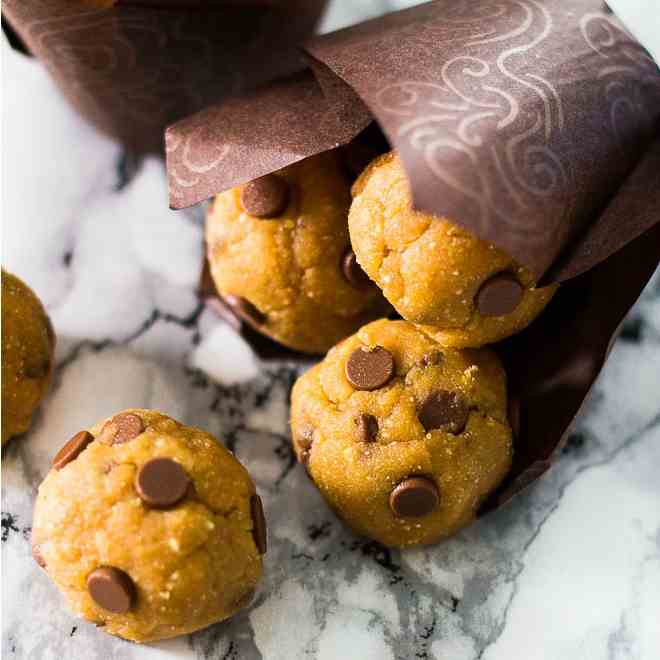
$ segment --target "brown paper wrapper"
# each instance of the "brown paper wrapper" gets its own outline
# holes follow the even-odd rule
[[[572,422],[577,415],[604,363],[624,317],[635,302],[660,262],[660,190],[657,170],[646,180],[646,186],[624,186],[605,211],[620,222],[637,221],[649,214],[655,217],[655,225],[593,268],[563,284],[543,314],[526,330],[496,346],[507,369],[509,396],[519,430],[515,442],[514,465],[505,482],[483,507],[485,512],[505,502],[543,474],[557,457],[568,436]],[[657,140],[650,158],[660,164],[660,140]]]
[[[640,158],[660,119],[660,73],[656,64],[613,15],[605,13],[599,0],[456,3],[452,0],[439,0],[317,38],[307,45],[315,77],[307,75],[171,126],[167,133],[171,204],[175,209],[193,204],[219,191],[350,140],[374,118],[405,164],[416,209],[450,218],[513,256],[543,282],[560,281],[587,270],[604,258],[596,249],[576,250],[577,245],[594,248],[606,233],[613,252],[637,235],[625,226],[603,225],[602,210]]]
[[[163,130],[167,125],[229,95],[241,92],[300,68],[300,58],[295,46],[311,34],[327,0],[87,0],[3,0],[3,27],[12,44],[29,52],[41,60],[74,107],[101,130],[136,151],[162,151]]]
[[[171,206],[180,208],[314,154],[351,142],[373,119],[404,160],[416,208],[447,217],[513,255],[542,281],[563,283],[550,305],[528,329],[496,346],[508,371],[513,426],[517,427],[514,467],[503,486],[484,504],[483,512],[498,506],[538,478],[551,465],[604,362],[618,328],[660,261],[660,138],[655,137],[660,117],[660,75],[654,62],[598,0],[458,3],[440,0],[318,38],[306,47],[312,58],[310,71],[170,126],[166,135]]]
[[[317,68],[327,68],[347,83],[368,107],[400,155],[409,174],[415,207],[433,214],[450,217],[480,237],[493,242],[528,267],[536,277],[556,282],[552,267],[575,238],[591,231],[590,223],[638,160],[660,117],[660,73],[654,61],[613,16],[605,13],[599,0],[458,3],[447,0],[415,8],[317,39],[308,48]],[[598,262],[592,259],[572,267],[581,272]],[[631,238],[626,231],[615,244],[620,247]]]
[[[166,133],[165,139],[171,207],[177,209],[193,205],[222,191],[349,141],[372,121],[366,108],[355,109],[351,106],[346,113],[329,104],[311,71],[305,71],[244,97],[232,99],[203,111],[169,128]]]

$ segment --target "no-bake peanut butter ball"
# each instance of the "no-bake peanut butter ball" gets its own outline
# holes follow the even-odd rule
[[[434,543],[460,529],[473,519],[481,503],[501,481],[511,467],[512,435],[508,421],[505,374],[496,355],[488,349],[455,349],[442,346],[409,322],[380,320],[367,325],[331,350],[323,361],[301,376],[292,390],[291,421],[294,451],[330,505],[356,532],[392,547]]]
[[[2,443],[29,430],[33,414],[46,393],[52,379],[55,337],[51,323],[40,301],[31,289],[19,279],[2,269],[2,299],[1,303],[2,333]]]
[[[40,486],[34,513],[32,540],[34,557],[59,587],[74,613],[102,627],[103,631],[140,643],[189,633],[231,616],[249,603],[262,573],[262,557],[266,549],[266,530],[262,507],[251,478],[234,456],[201,429],[185,426],[157,411],[131,409],[76,435],[56,454],[51,471]]]
[[[284,345],[302,352],[320,354],[367,322],[384,315],[389,308],[381,293],[360,268],[350,247],[348,233],[349,185],[336,152],[328,152],[299,162],[279,171],[217,195],[207,217],[206,232],[209,266],[217,291],[234,312],[258,330]]]
[[[395,309],[408,321],[431,326],[427,328],[444,346],[477,347],[503,339],[520,331],[539,315],[554,294],[556,286],[537,288],[530,272],[492,244],[479,239],[447,218],[437,217],[413,210],[409,186],[401,160],[393,151],[374,160],[357,180],[352,189],[353,199],[349,216],[350,238],[358,261],[370,278],[376,282]]]

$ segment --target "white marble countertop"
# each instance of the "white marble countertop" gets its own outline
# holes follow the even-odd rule
[[[443,660],[622,660],[660,657],[660,277],[658,273],[634,308],[559,462],[534,488],[449,541],[425,550],[391,551],[352,536],[335,518],[291,455],[287,426],[287,391],[297,372],[289,364],[260,364],[247,346],[210,312],[203,311],[194,293],[201,255],[201,213],[168,211],[162,162],[148,159],[136,172],[117,147],[82,124],[55,92],[43,69],[3,47],[2,263],[32,286],[48,308],[58,336],[56,382],[30,433],[2,452],[2,657],[49,660],[226,658],[404,660],[435,658]],[[250,469],[266,504],[270,541],[262,587],[250,611],[191,636],[149,646],[140,646],[112,638],[70,615],[53,585],[31,559],[29,539],[33,498],[55,451],[73,432],[128,406],[152,407],[217,434]],[[355,6],[347,1],[334,4],[325,27],[335,26],[405,4],[371,1]]]

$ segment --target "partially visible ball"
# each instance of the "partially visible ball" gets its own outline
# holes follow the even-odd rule
[[[33,414],[46,393],[52,379],[55,336],[51,323],[40,301],[31,289],[14,275],[2,270],[2,443],[27,431],[31,424]]]

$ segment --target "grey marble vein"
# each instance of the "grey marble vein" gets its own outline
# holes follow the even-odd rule
[[[200,257],[202,212],[172,213],[166,209],[164,172],[159,161],[137,162],[81,123],[56,94],[43,70],[3,48],[4,121],[13,128],[3,148],[12,168],[3,167],[3,264],[30,283],[46,303],[59,337],[55,384],[30,433],[2,452],[2,657],[39,660],[258,658],[502,660],[627,659],[654,660],[660,647],[660,479],[660,271],[634,308],[556,466],[531,489],[446,542],[432,548],[398,551],[355,537],[335,518],[292,455],[288,432],[288,392],[300,369],[291,363],[261,363],[235,334],[201,306],[194,293]],[[153,407],[213,432],[250,468],[265,503],[270,537],[264,580],[251,607],[237,617],[185,638],[143,647],[111,638],[69,614],[53,585],[31,560],[29,540],[33,499],[54,452],[72,433],[128,405]],[[336,4],[326,20],[325,29],[404,4],[375,2]]]

